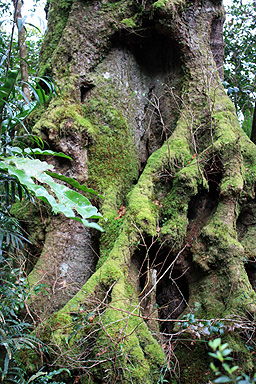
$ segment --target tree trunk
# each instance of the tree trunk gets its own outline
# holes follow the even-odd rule
[[[23,26],[22,17],[22,6],[23,2],[20,0],[13,0],[14,10],[15,8],[16,12],[14,16],[16,25],[17,25],[18,37],[18,43],[20,59],[21,80],[22,82],[22,89],[25,96],[25,101],[31,101],[30,88],[29,90],[28,79],[28,73],[27,56],[26,43],[25,45],[26,36],[26,32]]]
[[[38,329],[47,343],[52,362],[70,369],[80,377],[82,383],[160,383],[165,379],[172,383],[209,383],[209,361],[207,357],[207,344],[198,341],[216,337],[222,332],[248,370],[252,367],[253,359],[241,341],[245,327],[249,346],[250,320],[256,311],[254,286],[256,249],[254,245],[256,207],[254,190],[256,158],[254,145],[239,127],[234,107],[224,91],[220,78],[223,74],[223,52],[222,29],[224,10],[219,1],[194,2],[159,0],[155,3],[126,0],[119,2],[66,0],[52,3],[49,14],[49,26],[41,54],[41,74],[53,75],[62,89],[61,97],[54,100],[34,128],[34,132],[44,137],[53,149],[62,151],[74,158],[72,163],[61,160],[55,163],[56,169],[85,183],[105,196],[97,201],[104,216],[101,223],[105,231],[100,237],[63,218],[53,218],[47,229],[43,251],[28,279],[31,287],[44,288],[29,301],[41,323]],[[90,278],[83,262],[90,259]]]

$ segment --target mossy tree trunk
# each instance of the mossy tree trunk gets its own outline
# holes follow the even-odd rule
[[[56,169],[85,183],[105,196],[95,201],[104,216],[101,223],[105,231],[100,237],[62,218],[54,218],[48,225],[42,254],[29,277],[31,287],[46,283],[49,290],[45,298],[42,290],[31,302],[43,322],[40,328],[58,365],[68,367],[78,373],[83,383],[161,383],[164,377],[170,383],[208,383],[208,363],[205,351],[206,343],[197,344],[195,339],[214,337],[211,326],[226,333],[236,330],[232,340],[233,346],[247,362],[248,369],[252,364],[238,335],[256,312],[256,297],[253,285],[255,249],[254,243],[255,223],[255,146],[239,127],[234,108],[222,87],[223,61],[222,27],[225,10],[220,2],[207,0],[199,2],[160,0],[154,3],[143,1],[92,1],[64,0],[50,5],[48,30],[41,54],[41,75],[50,74],[58,81],[62,90],[60,98],[54,99],[34,127],[34,131],[47,140],[50,146],[73,157],[73,162],[55,162]],[[50,298],[53,315],[45,320],[44,302]],[[194,324],[182,326],[176,320],[184,315]],[[88,281],[84,260],[90,260],[91,276]]]

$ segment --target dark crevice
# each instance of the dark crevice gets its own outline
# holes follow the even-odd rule
[[[173,331],[174,323],[165,320],[172,319],[177,319],[183,312],[186,309],[189,298],[189,291],[187,281],[185,276],[179,266],[174,266],[174,268],[170,270],[170,273],[168,272],[161,281],[157,288],[156,296],[157,300],[159,317],[165,321],[160,324],[160,328],[162,332],[168,334]]]
[[[254,261],[250,261],[246,263],[245,268],[246,272],[248,276],[248,278],[254,291],[256,291],[256,258]]]
[[[145,141],[145,159],[144,161],[140,161],[140,163],[138,173],[138,180],[139,178],[143,172],[147,164],[147,161],[150,155],[149,152],[150,154],[149,147],[149,138],[147,137]]]
[[[202,229],[209,219],[214,213],[217,207],[218,203],[218,194],[215,195],[211,194],[207,191],[202,191],[191,199],[189,203],[188,212],[188,217],[189,223],[186,236],[185,243],[191,244],[196,241],[201,232]]]
[[[202,191],[202,192],[198,194],[191,199],[189,203],[188,214],[188,218],[190,222],[195,220],[199,218],[200,216],[200,220],[204,221],[204,217],[209,217],[210,214],[214,211],[217,206],[218,199],[217,195],[214,200],[208,191]]]
[[[256,204],[255,200],[251,199],[248,199],[247,203],[244,204],[239,215],[236,223],[236,227],[238,236],[238,240],[241,242],[247,235],[248,237],[248,230],[250,227],[250,230],[256,233]],[[249,237],[253,236],[253,232]],[[249,245],[247,241],[247,246]]]
[[[117,49],[123,51],[124,55],[124,62],[131,56],[135,61],[134,72],[128,73],[128,79],[129,87],[136,93],[141,94],[140,106],[138,111],[136,131],[139,138],[137,144],[140,161],[140,173],[143,172],[148,159],[157,149],[161,147],[166,140],[166,138],[171,136],[176,127],[176,122],[178,118],[177,105],[180,101],[180,95],[183,76],[183,72],[179,45],[170,36],[166,36],[157,31],[155,24],[151,21],[145,25],[142,25],[139,33],[132,33],[127,30],[118,31],[113,37],[112,42],[113,50]]]
[[[55,167],[57,168],[61,168],[62,170],[62,172],[64,172],[63,169],[70,169],[72,166],[72,161],[74,161],[63,157],[57,157],[54,159],[55,163]]]
[[[253,289],[256,291],[256,247],[255,243],[256,231],[256,203],[254,199],[248,199],[246,203],[244,203],[236,223],[236,228],[239,242],[244,246],[244,260],[245,264],[244,266],[250,282]]]
[[[208,182],[209,190],[209,195],[214,198],[216,198],[219,196],[219,192],[220,184],[222,179],[223,171],[223,165],[218,155],[214,154],[207,160],[207,162],[204,168],[204,174]]]
[[[123,35],[123,41],[128,48],[134,55],[139,65],[145,73],[149,74],[153,78],[161,73],[172,74],[174,70],[181,70],[178,64],[181,64],[179,50],[177,43],[169,38],[165,36],[160,34],[154,29],[148,29],[147,35],[141,37],[139,36]],[[154,84],[152,84],[151,88],[154,89]]]
[[[142,244],[134,255],[135,262],[139,273],[140,297],[142,310],[143,315],[148,318],[148,323],[150,328],[150,319],[157,317],[165,321],[159,321],[159,325],[161,333],[172,333],[174,323],[165,320],[178,318],[186,308],[189,297],[189,291],[186,279],[186,273],[188,269],[186,262],[182,259],[174,263],[175,254],[168,249],[161,246],[158,242],[153,243],[151,238],[147,238],[145,242],[147,249]],[[155,281],[157,283],[154,287]]]
[[[94,87],[94,83],[93,85],[92,83],[83,81],[80,86],[80,97],[81,103],[83,103],[85,99],[85,98],[88,94],[88,92]]]

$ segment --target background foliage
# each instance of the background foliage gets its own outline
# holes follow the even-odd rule
[[[256,98],[256,64],[255,60],[256,54],[256,2],[251,0],[244,2],[237,0],[233,0],[232,5],[226,7],[227,19],[224,30],[225,46],[225,64],[224,68],[225,74],[225,86],[229,95],[234,103],[240,120],[246,133],[250,135],[253,117],[254,105]]]

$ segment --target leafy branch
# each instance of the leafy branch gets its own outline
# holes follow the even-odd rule
[[[232,352],[232,349],[228,348],[228,343],[222,344],[221,338],[217,338],[217,339],[209,341],[209,345],[213,352],[209,352],[209,355],[217,360],[221,365],[225,374],[223,375],[217,366],[212,362],[211,362],[210,366],[215,375],[220,376],[214,381],[216,384],[223,383],[246,384],[251,384],[256,383],[256,373],[252,379],[247,375],[243,373],[237,376],[236,373],[239,370],[239,366],[232,366],[227,362],[232,362],[233,358],[229,356]]]

